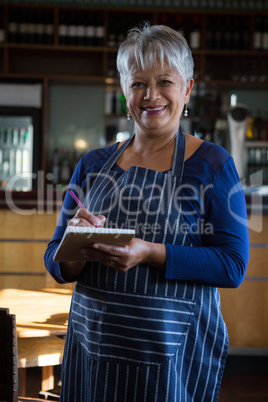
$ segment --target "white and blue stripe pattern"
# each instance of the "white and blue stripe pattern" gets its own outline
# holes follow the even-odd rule
[[[73,317],[72,321],[74,332],[85,350],[99,357],[104,356],[108,358],[124,359],[139,362],[158,362],[159,358],[169,358],[175,355],[178,349],[184,341],[190,326],[194,313],[195,302],[187,300],[155,296],[136,295],[111,291],[104,291],[78,285],[73,297]]]
[[[141,264],[124,274],[97,263],[88,263],[84,272],[76,286],[72,302],[62,370],[62,402],[145,402],[216,402],[228,347],[228,334],[221,315],[218,289],[193,283],[165,279],[165,271]],[[144,225],[160,227],[159,231],[137,231],[137,236],[145,240],[156,242],[182,245],[190,247],[189,237],[180,229],[184,221],[180,206],[173,201],[181,181],[183,166],[184,137],[180,131],[177,140],[172,171],[168,174],[132,166],[126,173],[110,170],[128,143],[113,154],[97,177],[84,202],[87,208],[95,214],[103,213],[107,218],[108,225],[112,224],[121,227],[128,227],[130,220],[137,229]]]

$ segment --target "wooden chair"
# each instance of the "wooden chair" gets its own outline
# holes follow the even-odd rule
[[[23,397],[18,397],[18,377],[17,354],[17,343],[16,320],[15,315],[9,314],[9,308],[0,308],[0,402],[27,402],[44,401],[44,399]]]

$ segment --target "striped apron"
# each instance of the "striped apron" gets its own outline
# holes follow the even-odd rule
[[[220,310],[220,297],[216,288],[201,285],[191,282],[165,279],[165,270],[142,264],[135,266],[124,274],[99,263],[87,263],[86,268],[76,285],[72,300],[62,370],[61,402],[131,402],[151,401],[160,402],[190,401],[205,402],[217,401],[218,394],[228,349],[228,335]],[[107,227],[136,228],[136,237],[152,242],[191,246],[187,233],[182,229],[183,221],[179,192],[184,167],[185,137],[180,129],[177,135],[172,170],[168,172],[160,172],[134,166],[125,171],[110,170],[132,139],[132,137],[112,155],[101,170],[95,174],[92,186],[87,193],[84,201],[86,208],[97,215],[102,214],[107,216]]]

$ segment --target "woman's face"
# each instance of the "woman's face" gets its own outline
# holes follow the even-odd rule
[[[146,70],[135,70],[130,76],[126,84],[126,96],[128,109],[136,124],[136,133],[151,135],[164,135],[169,133],[174,134],[178,129],[180,121],[180,117],[184,107],[184,104],[188,102],[193,84],[193,80],[188,80],[186,91],[183,91],[183,79],[175,70],[166,65],[162,68],[160,63],[153,68]]]

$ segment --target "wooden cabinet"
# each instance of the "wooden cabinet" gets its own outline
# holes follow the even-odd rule
[[[98,79],[116,78],[115,58],[118,46],[129,28],[144,21],[148,21],[153,24],[165,24],[183,32],[192,48],[196,64],[196,80],[210,83],[241,83],[242,73],[247,71],[247,77],[242,78],[250,83],[260,83],[261,72],[267,71],[268,55],[267,39],[258,41],[256,33],[264,34],[267,30],[268,13],[253,11],[232,11],[172,9],[129,8],[51,5],[21,5],[12,4],[0,6],[0,18],[2,22],[3,39],[0,43],[0,77],[68,79],[72,78],[93,80]]]

